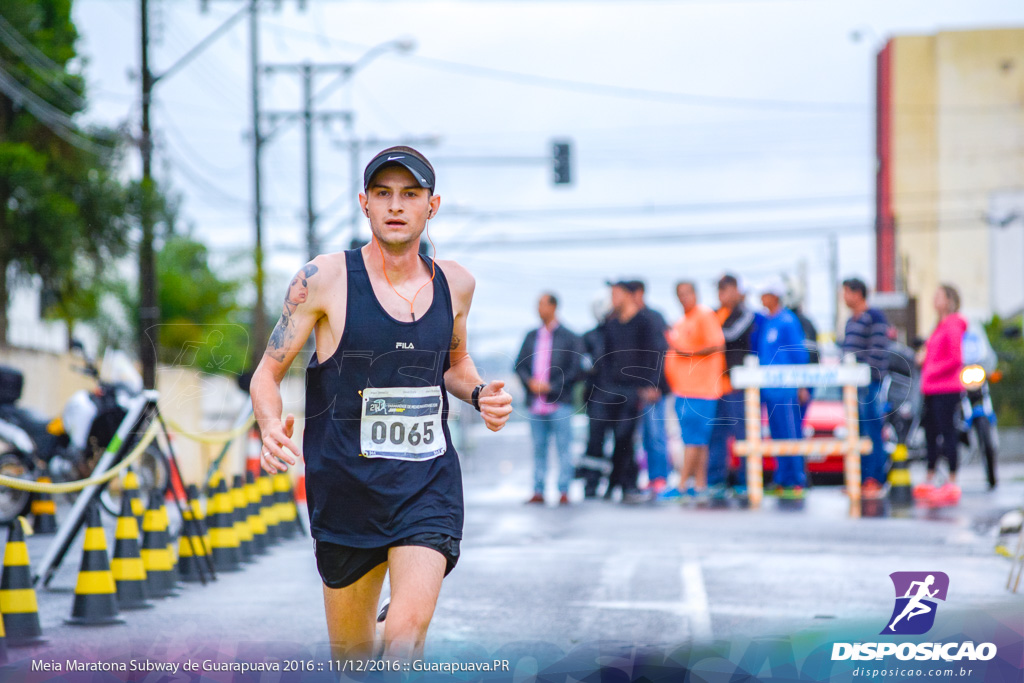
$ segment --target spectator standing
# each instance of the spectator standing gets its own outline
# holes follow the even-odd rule
[[[756,346],[760,365],[805,364],[809,360],[801,325],[793,313],[782,306],[782,298],[787,291],[782,280],[774,280],[766,286],[762,294],[762,303],[767,311],[767,317],[761,325]],[[768,415],[769,430],[773,439],[801,439],[798,391],[796,388],[763,388],[760,393]],[[785,456],[776,458],[775,484],[781,487],[783,498],[803,498],[806,481],[803,456]]]
[[[597,325],[582,336],[585,364],[583,397],[588,418],[588,438],[585,451],[577,467],[576,476],[584,480],[584,499],[595,499],[602,479],[608,477],[611,471],[611,460],[605,456],[604,447],[606,437],[611,425],[607,420],[607,411],[604,401],[592,400],[597,382],[598,362],[604,355],[604,329],[611,312],[611,304],[607,297],[603,297],[594,302],[592,311]]]
[[[924,422],[927,451],[927,471],[926,482],[914,488],[914,497],[935,505],[950,505],[959,502],[961,491],[956,482],[959,437],[955,418],[961,395],[960,372],[962,368],[962,339],[968,323],[959,313],[960,298],[957,289],[951,285],[942,284],[934,296],[934,306],[940,320],[918,358],[921,363],[921,389],[924,399]],[[934,487],[935,470],[940,455],[948,461],[949,475],[947,481],[939,488]]]
[[[526,389],[534,451],[534,494],[526,503],[543,505],[550,441],[554,437],[558,460],[558,486],[561,506],[570,504],[568,494],[573,472],[571,444],[572,440],[573,388],[582,376],[582,343],[579,337],[560,323],[556,316],[558,303],[556,296],[550,292],[540,295],[537,308],[542,325],[527,334],[516,362],[515,370]]]
[[[718,401],[708,449],[708,478],[709,490],[713,498],[723,497],[727,483],[727,458],[729,439],[741,440],[745,437],[744,416],[744,396],[742,391],[732,389],[728,373],[732,368],[742,365],[746,356],[753,353],[753,339],[757,329],[756,314],[746,306],[744,292],[737,277],[727,273],[718,281],[718,294],[720,306],[715,313],[721,326],[725,345],[725,375],[722,385],[723,395]],[[746,494],[745,459],[741,458],[739,466],[734,475],[735,484],[734,493],[741,496]]]
[[[648,316],[640,315],[640,309],[635,296],[638,290],[636,281],[619,281],[611,286],[612,313],[602,327],[603,355],[595,361],[596,378],[590,401],[599,405],[596,429],[612,429],[615,443],[612,458],[612,469],[605,498],[610,500],[615,488],[621,489],[624,503],[642,502],[648,498],[637,487],[638,469],[634,456],[634,439],[643,403],[659,399],[658,387],[666,348],[664,339],[652,325]],[[603,457],[603,439],[589,441],[587,456]]]
[[[684,315],[666,335],[669,347],[665,362],[665,373],[675,397],[675,405],[685,449],[678,487],[664,492],[659,498],[668,499],[701,495],[706,492],[708,473],[708,449],[718,401],[722,395],[725,370],[725,340],[716,315],[709,307],[699,304],[694,283],[685,281],[677,284],[677,296],[683,308]],[[687,488],[691,476],[695,483],[692,487]]]
[[[843,281],[843,294],[844,302],[851,312],[851,317],[846,322],[842,347],[843,355],[853,354],[859,363],[867,363],[871,368],[871,380],[869,385],[858,388],[860,432],[872,440],[872,452],[861,457],[862,494],[865,499],[876,499],[884,496],[885,469],[887,457],[882,438],[882,425],[880,387],[888,367],[889,325],[884,313],[868,305],[866,284],[860,278],[851,278]]]
[[[665,490],[668,473],[668,452],[665,419],[665,411],[670,389],[667,383],[665,374],[661,373],[659,380],[659,398],[646,404],[641,408],[641,442],[646,456],[649,486],[650,493],[657,494]],[[645,300],[645,287],[642,281],[631,281],[638,290],[636,296],[640,310],[639,314],[649,317],[649,326],[662,336],[668,330],[668,326],[660,312],[647,306]]]

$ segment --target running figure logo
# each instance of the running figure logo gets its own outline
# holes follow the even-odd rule
[[[936,616],[937,600],[945,601],[949,585],[949,577],[943,572],[894,572],[890,576],[893,582],[896,596],[894,609],[886,627],[880,634],[922,635],[932,628]]]

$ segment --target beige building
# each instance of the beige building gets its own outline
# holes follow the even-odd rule
[[[1024,28],[944,32],[928,36],[903,36],[892,38],[878,56],[877,138],[878,149],[877,206],[877,282],[879,291],[903,291],[918,298],[918,331],[926,335],[935,325],[932,296],[940,281],[960,287],[964,313],[973,318],[1015,314],[1024,310]]]

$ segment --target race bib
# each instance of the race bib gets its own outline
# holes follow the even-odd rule
[[[370,458],[383,458],[414,461],[423,461],[438,457],[447,451],[441,416],[443,402],[440,386],[430,387],[368,388],[363,390],[360,435],[361,455]]]

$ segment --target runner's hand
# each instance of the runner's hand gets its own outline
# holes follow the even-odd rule
[[[291,439],[294,429],[295,418],[293,414],[288,414],[283,422],[278,421],[269,426],[263,434],[263,442],[261,456],[261,466],[269,475],[287,471],[288,467],[295,464],[301,455],[301,451]],[[290,453],[283,450],[287,449]]]
[[[497,432],[505,425],[512,411],[512,396],[504,390],[504,382],[495,380],[486,385],[480,392],[478,399],[481,414],[488,429]]]

